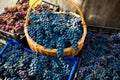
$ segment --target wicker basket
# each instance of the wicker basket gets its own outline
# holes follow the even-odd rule
[[[70,0],[66,0],[69,2],[77,9],[80,15],[80,16],[72,12],[66,12],[68,13],[62,12],[57,12],[55,13],[62,14],[68,14],[73,15],[77,17],[81,17],[82,19],[82,24],[81,22],[83,29],[83,33],[81,38],[78,42],[78,46],[79,50],[77,51],[76,52],[72,46],[64,49],[64,56],[74,56],[78,54],[78,53],[82,48],[84,44],[85,38],[87,33],[87,29],[86,24],[84,20],[83,14],[82,13],[78,6],[73,2]],[[29,16],[31,9],[32,6],[31,6],[28,11],[28,12],[26,16],[26,20],[24,30],[27,41],[30,48],[34,51],[38,53],[44,54],[50,56],[56,56],[57,49],[52,49],[46,48],[43,46],[39,44],[38,44],[29,36],[27,26],[28,26]]]

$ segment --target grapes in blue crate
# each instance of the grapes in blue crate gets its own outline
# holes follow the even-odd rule
[[[111,34],[113,35],[106,34],[99,32],[98,33],[88,32],[88,33],[85,44],[81,53],[83,58],[81,62],[81,64],[78,71],[78,79],[87,80],[95,80],[93,79],[98,80],[120,80],[120,51],[120,33],[116,34]]]
[[[70,74],[72,67],[74,63],[75,62],[72,62],[68,60],[64,60],[53,57],[46,56],[42,55],[38,55],[32,54],[35,52],[31,53],[27,51],[25,50],[24,50],[22,46],[15,44],[9,44],[6,49],[2,54],[2,58],[0,58],[0,78],[2,78],[4,80],[61,80],[61,79],[63,80],[67,80]]]
[[[30,15],[30,24],[28,26],[28,33],[33,40],[39,44],[45,47],[46,48],[54,49],[55,47],[57,50],[57,55],[58,57],[62,57],[64,52],[64,48],[69,48],[67,47],[73,46],[73,47],[77,52],[78,50],[78,42],[81,37],[82,37],[83,29],[81,23],[81,19],[82,18],[78,17],[68,14],[59,14],[55,13],[52,11],[47,10],[43,10],[42,12],[36,14],[36,13],[31,12]]]

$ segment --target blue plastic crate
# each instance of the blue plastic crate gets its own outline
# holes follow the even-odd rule
[[[69,57],[64,57],[63,60],[68,60],[75,63],[74,64],[72,67],[72,69],[68,78],[68,80],[72,80],[74,76],[75,70],[78,64],[78,58],[71,56],[67,56]],[[22,45],[17,41],[12,39],[13,40],[8,40],[4,47],[3,48],[0,52],[0,57],[1,59],[4,52],[5,50],[6,52],[6,50],[10,43],[11,44],[17,44],[18,46]],[[24,47],[22,47],[24,50],[30,53],[33,53],[33,51]]]

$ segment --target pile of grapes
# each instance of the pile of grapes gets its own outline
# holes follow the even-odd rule
[[[81,64],[78,71],[78,79],[81,80],[120,80],[120,33],[111,35],[101,33],[101,32],[98,33],[88,32],[87,38],[85,42],[85,45],[81,53],[83,58],[81,62]]]
[[[43,55],[32,54],[24,50],[21,45],[19,46],[16,44],[9,44],[9,46],[7,46],[7,48],[3,54],[2,53],[2,58],[0,58],[0,78],[2,78],[4,80],[67,80],[70,74],[72,67],[74,63],[72,60],[72,62],[69,60],[58,60],[58,58],[45,56]]]
[[[16,5],[12,7],[8,7],[4,8],[4,12],[0,15],[0,29],[6,31],[13,33],[17,33],[21,34],[21,38],[22,37],[24,36],[23,32],[24,34],[23,28],[24,30],[25,17],[27,13],[27,9],[29,8],[28,1],[30,0],[19,0]],[[50,7],[46,4],[41,4],[43,5],[39,5],[35,8],[35,12],[39,12],[43,10],[50,10]]]
[[[45,47],[46,48],[51,48],[49,49],[57,48],[57,57],[61,57],[63,56],[63,52],[64,48],[68,48],[67,47],[73,46],[76,51],[78,50],[78,44],[77,44],[79,40],[82,36],[83,30],[82,31],[81,19],[80,17],[76,17],[72,15],[68,14],[58,14],[51,11],[47,11],[45,10],[39,13],[40,14],[32,13],[30,15],[30,23],[31,23],[28,27],[28,33],[33,40],[39,44]]]

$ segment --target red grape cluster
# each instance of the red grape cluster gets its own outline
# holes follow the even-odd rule
[[[27,13],[27,9],[29,8],[28,0],[19,0],[16,4],[16,5],[12,7],[8,7],[4,8],[4,12],[0,15],[0,29],[8,32],[15,33],[20,33],[22,38],[22,35],[24,35],[23,31],[24,29],[25,17]],[[35,9],[34,11],[36,12],[37,11],[38,12],[44,10],[50,10],[50,9],[49,5],[45,4],[41,4],[43,5],[38,5]]]

